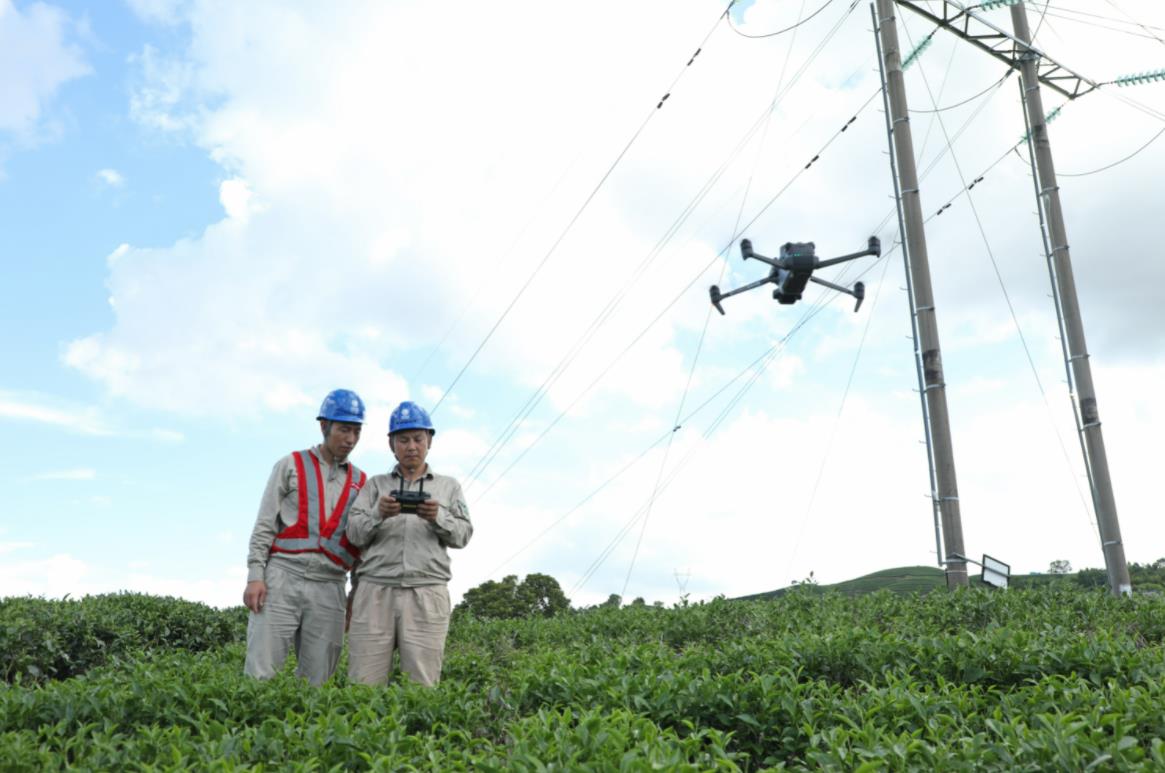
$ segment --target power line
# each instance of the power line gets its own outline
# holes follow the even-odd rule
[[[1165,133],[1165,127],[1158,132],[1144,144],[1130,154],[1114,162],[1096,169],[1087,172],[1077,173],[1073,173],[1057,172],[1058,176],[1069,177],[1082,177],[1106,171],[1127,161],[1134,157],[1151,145],[1157,139]]]
[[[811,308],[807,311],[781,340],[757,361],[745,370],[753,370],[752,376],[737,392],[702,434],[702,439],[706,441],[722,424],[784,347],[792,337],[822,310],[837,299],[838,294],[830,293],[824,301],[819,298]],[[577,592],[588,582],[617,547],[636,522],[642,517],[646,509],[646,503],[638,509],[594,560],[571,591],[571,595]],[[667,478],[660,487],[661,492],[667,489],[700,447],[695,444],[668,474]],[[867,268],[857,276],[864,276],[871,268]]]
[[[733,23],[730,15],[728,20],[729,26],[735,33],[743,37],[754,39],[768,38],[778,36],[789,32],[795,30],[815,17],[827,8],[835,0],[825,0],[827,1],[807,17],[800,19],[797,23],[782,29],[772,32],[760,34],[751,34],[744,32],[737,27]]]
[[[501,270],[512,256],[517,246],[533,224],[543,213],[543,209],[550,200],[566,178],[569,171],[582,155],[581,151],[564,169],[558,179],[550,189],[540,197],[541,206],[532,212],[508,247],[497,260],[490,263],[490,274],[494,276],[503,274]],[[460,312],[447,328],[441,338],[429,351],[410,379],[408,383],[418,383],[434,356],[441,350],[448,339],[475,307],[479,299],[485,292],[486,284],[479,284],[469,303],[463,305]]]
[[[1111,16],[1103,15],[1065,6],[1057,6],[1056,10],[1060,13],[1074,14],[1078,16],[1088,17],[1119,24],[1127,24],[1139,27],[1147,32],[1151,32],[1152,30],[1165,31],[1165,28],[1154,25],[1146,25],[1134,19],[1130,16],[1128,21],[1124,21]],[[1124,13],[1113,3],[1108,0],[1105,1],[1120,13]]]
[[[1151,34],[1150,29],[1160,30],[1160,27],[1151,27],[1144,25],[1137,21],[1129,14],[1115,4],[1114,0],[1104,0],[1107,4],[1130,19],[1135,24]],[[1152,36],[1164,45],[1165,45],[1165,40],[1155,35]]]
[[[884,259],[888,256],[882,256],[883,271],[874,297],[867,315],[866,321],[842,395],[832,429],[814,481],[804,515],[800,524],[790,557],[786,563],[785,572],[790,569],[795,559],[814,505],[821,481],[836,437],[837,431],[866,341],[890,261]],[[898,241],[901,243],[901,233]]]
[[[780,98],[784,79],[796,40],[798,27],[808,19],[802,19],[806,0],[802,0],[798,13],[798,22],[792,28],[793,34],[779,73],[772,103],[766,114],[755,160],[749,175],[733,227],[733,234],[738,231],[755,175],[755,171],[764,148],[775,107]],[[621,593],[625,597],[639,553],[675,436],[674,431],[668,439],[636,543],[628,568]],[[701,354],[711,318],[712,308],[708,307],[685,385],[672,425],[677,427],[684,407]],[[721,265],[720,279],[722,279],[727,266],[727,261]],[[825,10],[823,5],[818,11]]]
[[[1053,430],[1067,463],[1069,458],[1063,439],[1055,423],[1051,407],[1016,312],[986,232],[971,193],[971,189],[975,183],[968,185],[941,114],[936,114],[937,118],[944,137],[950,150],[949,154],[956,170],[985,248],[1021,344]],[[923,68],[919,67],[925,88],[934,106],[935,100]],[[908,40],[909,30],[905,29]],[[941,208],[935,216],[942,213]]]
[[[968,98],[956,103],[932,110],[920,109],[911,108],[909,112],[917,114],[932,114],[945,112],[966,105],[987,94],[993,89],[998,88],[1006,78],[1013,74],[1014,70],[1008,70],[1001,78],[994,82],[985,89]]]
[[[841,134],[845,132],[858,116],[880,92],[875,92],[844,125],[836,131],[808,163],[799,169],[781,189],[777,191],[743,227],[737,231],[718,253],[694,275],[691,279],[672,299],[608,364],[603,371],[584,388],[569,405],[560,412],[543,430],[506,468],[477,498],[482,498],[535,446],[568,414],[570,410],[590,392],[605,376],[694,285],[712,265],[723,257],[735,242],[739,235],[753,225],[821,156]]]
[[[777,192],[743,228],[738,230],[710,262],[704,266],[680,292],[604,369],[506,468],[486,489],[480,496],[484,497],[512,468],[558,424],[572,408],[602,380],[605,376],[692,286],[713,264],[724,256],[740,234],[754,223],[808,169],[813,165],[840,134],[845,132],[879,92],[875,91],[850,119],[841,127],[807,164],[796,173],[781,190]],[[740,151],[750,137],[812,63],[856,6],[856,1],[834,26],[791,79],[789,85],[778,94],[737,145],[730,158],[721,167],[673,227],[657,246],[660,251],[680,225]],[[548,382],[553,383],[563,371],[556,368],[557,373],[553,373],[530,398],[490,449],[474,468],[470,485],[479,478],[489,464],[516,433],[520,422],[531,413],[543,395]],[[592,334],[605,319],[602,312],[584,337]],[[576,355],[570,354],[559,364],[564,370]],[[608,304],[620,302],[625,290]]]
[[[1090,27],[1094,29],[1104,30],[1139,38],[1156,40],[1160,42],[1161,38],[1151,33],[1146,34],[1116,27],[1112,27],[1098,22],[1079,18],[1061,13],[1049,11],[1047,15],[1052,18],[1060,19]]]
[[[550,388],[570,366],[579,353],[620,305],[630,288],[650,263],[654,261],[714,186],[750,140],[760,126],[766,126],[777,106],[841,27],[848,15],[856,5],[856,1],[825,36],[794,75],[784,90],[779,89],[768,106],[745,133],[734,149],[688,204],[681,214],[636,269],[632,276],[616,293],[537,389],[531,394],[471,471],[468,485],[473,485],[517,432],[521,425],[537,406]]]
[[[538,541],[582,506],[634,466],[652,450],[660,445],[670,436],[682,428],[714,402],[739,380],[752,370],[753,376],[731,399],[716,417],[702,435],[706,438],[719,427],[760,375],[777,357],[791,338],[835,298],[829,297],[826,302],[818,298],[781,339],[752,360],[698,405],[686,414],[671,428],[654,440],[635,457],[584,497],[566,512],[492,570],[489,576],[493,576],[503,567]],[[889,256],[898,245],[894,245],[883,257]],[[870,270],[866,269],[857,275],[859,279]]]
[[[731,0],[709,30],[692,56],[675,77],[665,93],[654,108],[649,111],[639,126],[594,187],[538,264],[520,287],[517,292],[437,401],[430,413],[435,412],[454,387],[543,268],[565,238],[657,112],[663,105],[688,68],[696,59],[722,20],[728,16],[729,11],[736,0]]]

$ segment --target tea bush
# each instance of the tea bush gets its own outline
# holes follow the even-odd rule
[[[0,678],[4,681],[37,681],[75,676],[112,659],[151,650],[180,650],[199,652],[242,639],[245,628],[245,609],[221,611],[205,605],[176,598],[129,593],[87,596],[79,600],[46,600],[42,598],[20,597],[0,599]]]
[[[788,594],[772,601],[707,603],[665,610],[646,606],[594,610],[546,619],[458,620],[451,630],[443,681],[431,690],[397,680],[382,689],[347,684],[343,664],[332,683],[315,690],[291,675],[292,664],[274,680],[261,683],[242,677],[243,645],[237,641],[202,651],[145,649],[70,679],[0,686],[0,769],[208,769],[531,770],[934,770],[1165,769],[1165,645],[1162,640],[1165,603],[1159,596],[1119,600],[1066,587],[1027,591],[938,593],[921,597]]]

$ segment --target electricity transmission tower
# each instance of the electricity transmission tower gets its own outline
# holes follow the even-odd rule
[[[955,0],[941,0],[941,10],[933,10],[924,0],[876,0],[875,24],[893,135],[892,151],[897,163],[900,207],[911,289],[917,351],[921,359],[921,382],[932,468],[932,486],[942,521],[940,554],[947,568],[948,586],[967,583],[965,565],[952,562],[953,557],[963,558],[962,535],[936,331],[931,331],[934,315],[918,191],[902,75],[902,56],[898,45],[894,5],[905,7],[1020,72],[1040,210],[1046,218],[1053,283],[1076,422],[1093,500],[1111,592],[1115,595],[1131,594],[1131,584],[1120,531],[1085,338],[1072,271],[1067,236],[1041,96],[1041,84],[1072,100],[1097,88],[1098,84],[1070,70],[1033,46],[1023,0],[1004,0],[998,5],[1009,4],[1014,34],[1004,31]],[[927,358],[930,352],[938,367],[928,370]],[[961,583],[952,570],[961,569]]]

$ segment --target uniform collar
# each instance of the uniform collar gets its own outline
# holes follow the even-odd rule
[[[434,480],[434,473],[432,467],[426,462],[426,468],[423,477],[426,480]],[[400,472],[400,464],[395,464],[390,474],[394,477],[403,480],[403,477]]]
[[[319,461],[325,465],[328,464],[323,454],[322,448],[323,448],[322,444],[318,444],[311,449],[313,454]],[[338,463],[338,467],[342,469],[347,469],[349,464],[348,460]]]

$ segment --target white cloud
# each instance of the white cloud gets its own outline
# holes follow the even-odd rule
[[[51,471],[38,474],[32,477],[37,480],[94,480],[97,476],[96,471],[90,468],[77,468],[74,469]]]
[[[66,553],[32,559],[7,560],[0,565],[0,592],[5,596],[20,596],[29,595],[50,598],[79,598],[83,596],[128,591],[180,597],[222,608],[239,605],[246,579],[246,570],[238,567],[225,567],[208,574],[213,579],[168,576],[149,573],[140,562],[132,562],[126,571],[120,569],[110,570]],[[15,547],[22,549],[32,546],[18,542]],[[0,542],[0,554],[5,553],[4,544]]]
[[[184,441],[184,434],[178,431],[164,428],[132,429],[110,423],[106,418],[107,410],[100,410],[91,406],[83,406],[40,393],[24,393],[0,391],[0,420],[27,421],[59,427],[69,432],[106,437],[140,437],[168,443],[176,443]]]
[[[189,128],[196,119],[180,111],[180,105],[191,83],[192,75],[190,66],[180,61],[164,58],[154,46],[146,45],[140,54],[130,57],[130,62],[140,67],[141,81],[132,92],[129,107],[131,116],[144,125],[166,131],[175,131]]]
[[[235,178],[224,181],[220,184],[219,198],[224,210],[229,218],[244,221],[250,216],[252,193],[245,180]]]
[[[231,566],[220,568],[199,578],[186,578],[139,572],[132,572],[119,580],[116,589],[140,592],[154,595],[173,596],[201,602],[221,609],[242,605],[242,593],[246,583],[246,568]]]
[[[42,555],[32,559],[11,560],[0,562],[0,588],[5,596],[22,596],[27,595],[60,598],[68,595],[75,598],[90,593],[100,592],[90,582],[92,569],[91,565],[68,554],[57,554],[46,557]]]
[[[42,3],[30,3],[21,11],[9,0],[0,0],[0,72],[4,72],[4,86],[0,90],[0,131],[12,132],[22,142],[33,142],[45,128],[43,122],[46,110],[63,83],[92,72],[79,48],[66,40],[71,24],[68,16],[58,8]]]
[[[129,6],[142,20],[153,23],[168,24],[177,24],[180,20],[181,14],[187,4],[186,0],[127,0]]]
[[[99,170],[95,176],[102,182],[112,188],[119,188],[124,186],[126,182],[125,178],[120,172],[115,169],[109,168]]]
[[[162,442],[173,443],[179,443],[185,441],[185,436],[182,432],[175,430],[160,428],[155,428],[144,434],[151,438]]]
[[[222,166],[224,218],[192,237],[161,248],[120,247],[108,264],[114,324],[70,343],[64,361],[121,398],[181,414],[285,412],[311,405],[338,383],[353,387],[369,402],[369,426],[384,427],[389,407],[416,392],[431,402],[478,346],[707,30],[717,9],[705,2],[599,3],[547,12],[544,4],[410,3],[328,6],[259,2],[216,7],[139,1],[144,17],[189,26],[191,43],[179,53],[143,49],[130,110],[142,124],[192,139]],[[567,405],[575,406],[554,433],[487,497],[478,538],[458,560],[458,582],[469,582],[490,561],[646,436],[670,426],[699,340],[705,347],[688,396],[690,406],[791,330],[809,306],[778,307],[761,291],[737,298],[703,330],[709,283],[733,287],[761,275],[758,264],[712,260],[734,229],[779,198],[746,232],[766,255],[787,240],[815,240],[822,256],[857,250],[891,212],[883,119],[876,101],[804,172],[804,166],[877,88],[868,20],[860,7],[774,112],[763,148],[756,133],[734,158],[729,153],[770,100],[792,36],[754,42],[718,30],[445,403],[466,434],[442,433],[436,448],[465,470],[622,290],[627,298],[572,360],[485,478],[489,481]],[[815,572],[824,581],[893,563],[925,563],[932,546],[911,348],[898,253],[827,277],[848,284],[865,268],[870,298],[859,315],[837,302],[810,322],[745,399],[746,413],[728,423],[656,507],[636,577],[666,589],[674,564],[692,567],[691,591],[755,592]],[[1078,520],[1076,491],[1037,394],[1002,291],[969,207],[973,199],[1007,291],[1061,425],[1065,412],[1047,276],[1024,162],[1008,157],[927,229],[947,372],[969,550],[987,549],[1030,569],[1060,557],[1095,566],[1098,552],[1085,527],[1041,543],[1033,513]],[[1122,462],[1129,533],[1146,546],[1155,538],[1144,459],[1156,459],[1162,422],[1141,384],[1159,381],[1165,323],[1153,289],[1165,285],[1152,224],[1163,146],[1155,146],[1117,174],[1063,182],[1081,298],[1087,315],[1112,458]],[[1087,169],[1144,140],[1146,118],[1098,93],[1075,101],[1054,125],[1057,156]],[[655,475],[639,476],[531,559],[558,576],[580,575]],[[921,71],[946,105],[976,94],[1003,72],[992,59],[962,48],[944,80],[955,42],[939,35],[908,78],[912,106],[930,109]],[[1024,131],[1010,80],[955,143],[964,178],[986,170]],[[1100,78],[1137,49],[1081,44],[1057,23],[1074,65]],[[963,187],[948,155],[923,180],[924,210],[931,214]],[[784,86],[846,6],[836,6],[799,30]],[[913,123],[923,170],[947,145],[932,114],[916,113]],[[701,186],[727,160],[725,175],[659,254],[654,248]],[[750,7],[741,22],[764,32],[783,25],[793,6],[767,2]],[[812,509],[808,501],[826,437],[837,440]],[[831,418],[855,362],[854,391],[840,426]],[[952,135],[983,102],[942,113]],[[360,453],[387,465],[383,440],[369,435]],[[436,345],[423,386],[407,371]],[[615,356],[658,315],[660,321],[614,365]],[[926,30],[917,19],[901,19],[917,41]],[[856,357],[867,320],[871,326],[862,358]],[[659,468],[659,449],[641,469]],[[573,404],[608,367],[601,384]],[[891,244],[894,219],[879,234]],[[813,286],[808,303],[828,296]]]
[[[96,409],[72,406],[55,405],[41,397],[0,392],[0,418],[37,422],[57,426],[83,434],[100,435],[112,435],[112,431],[99,416]]]

